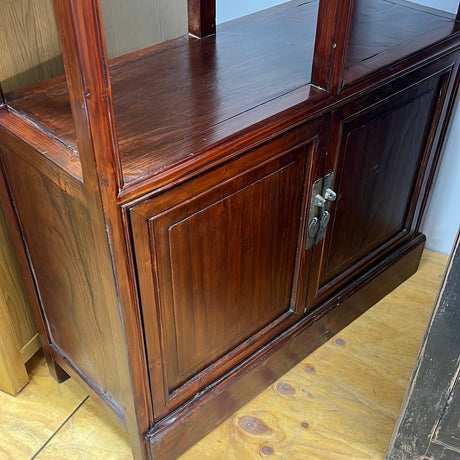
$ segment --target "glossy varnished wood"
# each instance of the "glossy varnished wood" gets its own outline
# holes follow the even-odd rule
[[[213,460],[217,458],[228,460],[257,457],[265,445],[272,448],[274,458],[285,457],[294,460],[336,460],[339,455],[349,458],[354,454],[369,458],[383,458],[404,392],[441,279],[447,257],[425,250],[418,272],[370,310],[288,372],[235,413],[182,456],[187,460]],[[18,460],[27,460],[47,443],[38,454],[37,459],[111,458],[118,460],[132,460],[127,438],[76,385],[67,383],[58,388],[48,373],[43,358],[36,358],[29,368],[32,380],[27,389],[14,399],[0,394],[1,415],[0,434],[0,453]],[[253,430],[248,422],[261,420],[271,429],[264,432]],[[56,424],[47,424],[47,413]],[[50,397],[55,405],[49,406]],[[339,373],[337,369],[348,369]],[[50,428],[46,433],[45,424]]]
[[[336,96],[340,89],[341,89],[345,59],[348,53],[348,47],[351,25],[351,21],[355,0],[322,0],[319,4],[319,16],[322,20],[317,24],[314,56],[314,60],[312,68],[312,83],[326,89]]]
[[[214,34],[216,31],[216,2],[213,0],[202,1],[204,0],[187,0],[188,10],[189,33],[197,37],[203,37]]]
[[[349,45],[343,78],[346,85],[382,68],[387,65],[393,64],[402,58],[423,48],[436,41],[444,39],[453,33],[459,33],[460,29],[458,23],[453,21],[454,15],[441,11],[428,8],[405,1],[355,0],[355,8],[353,14]],[[372,29],[365,26],[372,22]]]
[[[324,143],[318,138],[328,132],[323,119],[251,151],[242,158],[158,197],[135,206],[130,213],[139,278],[151,374],[152,388],[157,416],[183,402],[229,369],[239,360],[261,346],[299,318],[303,312],[305,299],[299,286],[304,286],[308,278],[309,260],[303,248],[305,236],[306,195],[312,181],[312,173],[324,157]],[[158,385],[164,386],[164,391],[158,392]],[[210,331],[205,335],[200,334],[202,330]],[[153,296],[156,288],[160,294]]]
[[[366,268],[366,264],[380,253],[384,253],[409,236],[414,224],[414,211],[420,196],[420,184],[432,150],[428,138],[433,137],[439,122],[437,106],[443,106],[443,83],[450,73],[440,64],[425,70],[423,77],[433,74],[431,78],[418,83],[409,77],[404,81],[408,89],[402,85],[395,94],[396,85],[379,90],[376,100],[371,94],[335,112],[333,136],[339,138],[334,155],[329,156],[326,170],[335,174],[333,187],[337,194],[337,200],[332,204],[330,228],[322,245],[315,247],[314,265],[320,265],[319,279],[312,278],[309,295],[311,304],[317,303],[316,295],[320,300],[332,286],[342,284],[349,277]],[[396,138],[387,134],[397,130],[404,134]]]
[[[171,47],[168,51],[161,46],[134,59],[130,56],[111,65],[112,87],[121,159],[125,183],[135,182],[184,160],[206,148],[266,117],[272,100],[310,83],[318,3],[313,2],[292,2],[258,13],[258,22],[251,22],[250,17],[229,22],[219,27],[216,36]],[[384,54],[387,64],[398,59],[399,45],[397,28],[404,17],[405,27],[404,54],[419,50],[427,43],[451,37],[456,31],[452,14],[445,17],[431,15],[412,6],[394,5],[382,0],[375,0],[364,15],[356,13],[348,56],[349,68],[354,71],[353,81],[381,67],[382,63],[375,67],[356,70],[357,66]],[[63,82],[55,82],[46,87],[32,88],[16,98],[13,106],[37,120],[46,120],[44,125],[73,148],[77,146],[69,111],[65,109],[65,94],[62,90]],[[383,27],[387,33],[378,35],[380,42],[363,49],[361,43],[367,43],[366,34],[375,27]],[[58,101],[62,108],[49,113],[48,104],[40,103],[44,97]],[[268,109],[260,114],[253,108],[266,105]],[[388,14],[382,19],[378,13],[385,7]],[[343,11],[344,19],[350,15],[348,9]],[[303,99],[298,98],[288,104],[300,103]],[[426,21],[431,21],[427,31]],[[431,36],[434,29],[437,35]]]
[[[54,4],[63,53],[72,111],[77,137],[90,221],[88,231],[94,240],[94,246],[90,249],[99,270],[105,273],[93,287],[100,295],[101,306],[105,311],[104,333],[114,338],[112,343],[114,359],[112,363],[122,404],[117,407],[122,410],[119,415],[130,437],[132,449],[136,458],[145,458],[146,450],[143,435],[152,422],[151,398],[147,390],[147,373],[144,347],[139,315],[134,292],[134,283],[128,270],[129,254],[126,247],[124,228],[121,211],[114,201],[121,182],[120,167],[113,123],[114,118],[111,102],[111,89],[108,72],[104,39],[102,35],[102,15],[99,2],[77,2],[73,0],[54,0]],[[84,373],[74,367],[64,358],[59,362],[84,381],[97,393],[99,389],[93,382],[88,382]],[[59,350],[56,350],[56,359],[60,356]]]
[[[271,458],[295,460],[330,460],[358,458],[383,459],[405,389],[441,280],[447,256],[426,251],[416,274],[329,341],[276,381],[183,455],[180,460],[190,460],[220,458],[231,460],[246,458]]]
[[[39,291],[40,300],[46,306],[45,321],[52,326],[49,332],[51,343],[57,346],[67,356],[71,356],[74,364],[93,381],[99,382],[109,400],[113,400],[115,406],[121,406],[120,383],[118,378],[113,344],[114,339],[109,329],[105,326],[107,313],[102,300],[94,287],[101,284],[102,273],[96,259],[93,257],[95,244],[91,236],[84,231],[89,221],[88,208],[59,189],[49,180],[27,164],[7,154],[4,158],[8,170],[19,165],[22,172],[21,176],[10,180],[11,191],[18,206],[22,209],[21,224]],[[30,195],[41,197],[42,206],[35,206],[35,201],[30,199]],[[82,341],[89,346],[83,351],[80,345]]]
[[[319,21],[328,33],[324,43],[313,46],[318,2],[291,2],[224,25],[215,37],[180,39],[108,62],[99,1],[54,0],[69,95],[67,99],[64,81],[55,80],[17,93],[13,106],[0,108],[0,150],[7,186],[2,198],[8,202],[10,223],[18,222],[38,294],[34,308],[42,326],[46,357],[77,379],[115,413],[128,433],[135,458],[147,458],[149,449],[160,458],[173,458],[284,371],[371,306],[416,269],[425,239],[417,230],[455,94],[459,43],[453,17],[433,33],[413,28],[402,49],[390,39],[385,55],[386,67],[366,73],[353,64],[358,83],[341,88],[353,1],[344,2],[337,18],[321,7]],[[355,194],[363,198],[359,216],[335,209],[337,221],[331,233],[349,236],[322,259],[317,257],[318,249],[304,249],[311,183],[334,169],[348,201]],[[374,187],[357,181],[353,174],[372,175],[372,162],[380,162],[382,195],[387,199],[381,207]],[[327,72],[332,64],[331,84],[309,85],[314,48],[321,59],[319,68]],[[308,285],[325,285],[320,304],[305,304]],[[324,262],[342,249],[347,253],[340,264],[322,278]],[[407,13],[407,24],[420,21],[400,0],[391,14]],[[355,234],[364,238],[367,253],[363,264],[360,244],[351,238]],[[382,18],[377,14],[356,27],[370,27]],[[410,172],[404,173],[402,152],[408,150]],[[391,201],[397,193],[404,198],[391,214]],[[409,126],[407,140],[392,127]],[[208,2],[202,1],[200,16],[210,11]],[[355,133],[362,125],[366,136],[363,142]],[[370,127],[379,129],[373,145]],[[357,229],[350,237],[346,231],[349,225]],[[44,149],[39,140],[51,139]],[[373,243],[386,250],[373,251]]]
[[[219,380],[209,387],[206,392],[184,404],[180,409],[158,423],[147,435],[154,458],[163,459],[175,458],[210,431],[209,427],[222,421],[226,418],[225,414],[234,412],[245,402],[256,395],[259,388],[267,386],[325,341],[363,313],[372,305],[393,289],[401,279],[405,279],[416,271],[423,248],[424,237],[419,236],[416,240],[405,246],[357,280],[346,289],[334,296],[320,313],[308,315],[301,321],[271,342],[269,347],[265,347],[245,361],[224,379]]]

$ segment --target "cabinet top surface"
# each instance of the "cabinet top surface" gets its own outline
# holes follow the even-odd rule
[[[317,0],[308,1],[296,0],[220,25],[216,35],[202,39],[182,38],[127,55],[110,63],[110,76],[121,164],[125,183],[136,182],[180,163],[243,130],[297,104],[322,96],[320,91],[310,86],[318,4]],[[398,0],[357,0],[344,79],[352,81],[377,68],[398,60],[420,49],[458,32],[453,16],[441,13]],[[59,78],[29,88],[15,94],[11,104],[16,110],[31,118],[73,150],[78,150],[64,79]]]

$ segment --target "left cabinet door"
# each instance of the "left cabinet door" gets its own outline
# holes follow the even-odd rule
[[[321,120],[305,127],[296,129],[250,151],[239,158],[173,189],[131,208],[130,213],[136,265],[144,324],[155,414],[156,419],[183,402],[271,340],[298,319],[304,308],[309,264],[304,246],[304,226],[309,185],[325,154],[318,136],[325,124]]]

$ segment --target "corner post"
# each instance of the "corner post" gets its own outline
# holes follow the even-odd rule
[[[354,5],[355,0],[320,0],[318,14],[312,72],[312,83],[328,91],[333,95],[337,95],[342,90],[343,75],[346,63],[348,48]]]
[[[54,7],[61,45],[69,95],[76,133],[90,220],[88,227],[96,242],[96,257],[103,273],[103,291],[116,351],[118,373],[122,390],[124,423],[128,433],[135,459],[148,458],[143,434],[150,428],[153,418],[149,393],[146,384],[147,376],[145,349],[139,327],[139,313],[131,287],[122,211],[116,200],[123,183],[123,179],[115,125],[102,15],[99,0],[53,0]]]
[[[188,19],[189,33],[194,36],[201,38],[207,36],[212,35],[216,33],[216,0],[188,0]]]

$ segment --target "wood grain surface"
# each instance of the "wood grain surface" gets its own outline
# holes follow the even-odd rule
[[[27,299],[24,285],[18,263],[15,256],[10,235],[2,208],[0,206],[0,390],[15,395],[28,381],[27,373],[24,364],[40,347],[37,331],[32,317]]]
[[[181,460],[227,460],[269,458],[288,460],[349,460],[353,455],[357,458],[383,460],[415,360],[442,277],[448,257],[425,250],[419,271],[411,278],[344,330],[265,390],[182,456]],[[59,386],[51,379],[43,361],[39,358],[32,363],[32,381],[16,399],[0,393],[0,458],[26,460],[38,451],[37,459],[56,459],[83,460],[94,457],[96,452],[102,458],[126,460],[132,457],[126,437],[71,381]],[[44,430],[43,423],[49,415],[53,420],[42,439],[37,434]],[[46,446],[41,445],[46,436],[50,438]],[[80,403],[84,404],[74,413],[75,409]]]
[[[220,25],[215,36],[188,42],[182,39],[168,49],[161,45],[114,62],[110,70],[118,139],[125,182],[132,182],[162,171],[167,167],[180,162],[256,122],[260,122],[270,114],[270,106],[277,96],[282,101],[288,94],[297,95],[286,102],[294,105],[305,101],[309,92],[295,93],[310,82],[318,5],[316,1],[304,2],[298,0],[259,12],[257,23],[251,22],[251,15]],[[452,16],[431,15],[422,8],[398,4],[376,0],[363,8],[360,1],[355,15],[348,57],[347,80],[356,80],[437,40],[441,40],[458,31]],[[14,107],[45,126],[72,148],[76,150],[76,137],[62,79],[15,95]],[[368,31],[376,29],[386,31],[368,40]],[[400,40],[399,27],[404,27],[404,39]],[[384,15],[378,15],[383,5],[386,9]],[[260,114],[256,108],[264,106],[265,110]],[[44,98],[50,102],[43,105]]]
[[[2,19],[0,23],[0,78],[3,90],[7,100],[11,91],[31,85],[64,74],[60,48],[51,0],[16,0],[16,1],[0,3],[0,15]]]
[[[13,397],[0,392],[0,459],[29,460],[46,443],[83,401],[86,395],[80,387],[72,379],[60,385],[51,377],[43,359],[41,355],[36,355],[28,365],[30,382],[17,397]]]
[[[289,303],[297,286],[308,276],[321,278],[317,264],[306,264],[305,276],[297,277],[305,227],[307,182],[300,173],[306,165],[301,147],[283,151],[289,161],[258,176],[247,163],[237,175],[235,163],[250,156],[248,152],[282,140],[300,127],[324,120],[328,127],[336,109],[350,106],[376,89],[402,95],[406,76],[422,80],[423,72],[432,64],[446,65],[441,71],[452,77],[442,87],[448,101],[453,100],[454,78],[458,69],[459,32],[452,19],[434,15],[432,23],[443,21],[435,29],[420,33],[420,17],[397,0],[390,16],[404,15],[407,34],[403,43],[386,40],[385,52],[373,49],[350,68],[361,81],[345,94],[310,85],[318,2],[297,0],[224,25],[216,36],[198,39],[181,39],[108,62],[102,31],[102,13],[99,1],[53,0],[64,57],[68,90],[60,78],[15,93],[12,107],[1,107],[7,120],[12,113],[24,113],[56,139],[78,155],[83,179],[81,200],[70,194],[54,173],[62,167],[52,160],[46,173],[49,152],[19,152],[18,139],[1,152],[6,179],[27,249],[41,306],[33,310],[48,323],[43,348],[49,349],[58,364],[117,414],[128,433],[135,458],[147,458],[147,451],[166,459],[177,456],[251,397],[356,318],[416,270],[425,239],[411,224],[406,237],[383,253],[368,255],[366,270],[354,270],[361,245],[348,234],[353,254],[345,254],[349,278],[324,292],[324,300],[315,312],[282,324],[283,316],[308,310]],[[367,252],[387,238],[404,219],[410,196],[417,193],[424,178],[421,155],[410,151],[411,178],[404,175],[395,157],[381,166],[392,180],[375,181],[383,190],[384,206],[377,199],[363,200],[371,225],[364,233]],[[146,322],[145,288],[140,277],[138,249],[128,209],[142,202],[163,204],[162,214],[147,213],[148,226],[140,253],[153,253],[144,266],[155,278],[147,298],[156,297]],[[334,81],[340,84],[353,0],[347,0],[337,22],[341,44],[330,42]],[[362,150],[356,159],[344,154],[347,163],[369,179],[373,166],[361,163],[381,161],[379,152],[364,155],[369,139],[349,138],[353,151]],[[398,144],[406,131],[397,129],[410,115],[399,112],[395,122],[384,123],[377,141],[388,137],[397,157],[402,156],[407,146]],[[249,413],[237,421],[237,429],[273,434],[277,421]],[[225,235],[233,222],[243,229],[242,220],[249,224],[247,258],[235,234]],[[300,382],[280,382],[274,388],[282,396],[298,394]],[[390,201],[398,200],[389,190],[398,180],[401,175],[403,201],[392,215]],[[184,393],[162,412],[157,412],[156,395],[180,394]],[[317,131],[316,142],[334,149],[339,143],[338,136],[329,138],[329,130]],[[236,182],[216,187],[207,180],[225,169]],[[371,186],[362,191],[356,178],[351,178],[349,196],[375,193]],[[274,455],[281,436],[258,447],[262,455]],[[183,187],[188,190],[182,202],[168,208],[168,199]],[[380,14],[366,14],[367,20],[355,27],[363,29],[383,20]],[[235,312],[224,302],[243,286]],[[163,355],[145,356],[160,347],[147,345],[151,337],[167,349]],[[221,336],[208,340],[212,356],[207,356],[205,335],[213,327]],[[208,238],[201,228],[216,223],[218,238]],[[226,327],[211,306],[217,305],[234,328]],[[220,353],[226,353],[226,374],[219,378]],[[360,229],[360,221],[347,214],[339,225],[346,229],[352,217]],[[168,257],[172,260],[169,280],[162,278]],[[266,215],[276,238],[262,225]],[[252,267],[246,280],[239,264]],[[362,63],[369,60],[375,66],[361,72]],[[274,335],[257,344],[266,329]],[[264,156],[257,167],[268,168],[269,160]],[[201,293],[196,285],[205,285],[208,277],[212,283]],[[14,136],[5,128],[0,136],[11,140]],[[381,61],[391,65],[373,74]],[[162,379],[161,371],[168,377],[160,385],[150,376]],[[394,33],[399,32],[388,17],[384,18]],[[227,240],[235,260],[224,251]],[[247,309],[259,312],[258,324]],[[184,309],[174,297],[187,298]],[[423,112],[415,121],[424,129]],[[335,345],[345,347],[349,341],[341,338]],[[196,322],[195,333],[183,333]],[[239,352],[248,344],[247,359]],[[425,139],[422,132],[407,139]],[[327,257],[334,260],[339,245]],[[335,277],[344,266],[338,266],[331,276]],[[424,101],[428,109],[434,96]]]
[[[92,381],[96,381],[104,387],[106,397],[112,398],[116,405],[121,405],[121,392],[114,348],[114,340],[111,330],[107,326],[107,305],[104,297],[105,293],[96,288],[102,284],[99,260],[93,256],[95,243],[87,229],[89,220],[88,210],[84,204],[72,198],[28,164],[11,155],[7,154],[4,158],[8,168],[20,166],[22,174],[11,180],[10,185],[16,201],[22,208],[24,212],[21,220],[27,247],[34,262],[32,266],[40,287],[40,299],[46,307],[45,320],[54,325],[50,332],[51,341],[59,347],[66,356],[71,356],[76,366],[87,374]],[[42,205],[37,207],[31,196],[40,197]],[[87,344],[84,349],[80,346],[81,342]]]
[[[410,279],[268,388],[182,456],[183,460],[220,458],[227,459],[253,459],[263,457],[291,460],[383,459],[431,310],[440,284],[447,257],[425,251],[419,271]]]

